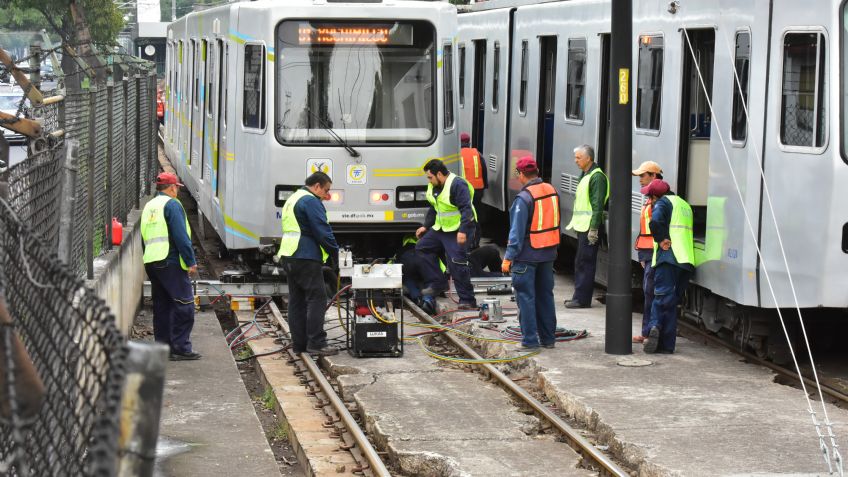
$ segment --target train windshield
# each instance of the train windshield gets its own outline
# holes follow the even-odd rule
[[[355,21],[292,20],[282,22],[277,28],[276,99],[276,136],[282,144],[337,144],[336,134],[350,144],[357,145],[368,144],[429,143],[434,135],[433,112],[435,105],[432,90],[435,83],[434,68],[435,30],[431,24],[423,21]]]

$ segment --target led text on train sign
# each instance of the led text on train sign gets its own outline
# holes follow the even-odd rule
[[[410,25],[362,24],[350,24],[313,25],[306,23],[301,23],[298,28],[298,44],[303,45],[315,44],[320,45],[332,45],[336,44],[351,45],[399,45],[408,46],[412,45],[412,29]]]

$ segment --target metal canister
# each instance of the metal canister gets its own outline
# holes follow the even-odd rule
[[[504,322],[506,321],[503,315],[502,307],[499,298],[488,298],[488,297],[483,300],[483,306],[486,306],[488,309],[489,318],[489,322],[498,323]]]

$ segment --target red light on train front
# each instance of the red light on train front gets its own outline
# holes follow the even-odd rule
[[[342,191],[331,190],[329,193],[329,198],[328,203],[335,205],[343,204],[344,196]]]
[[[387,205],[391,203],[392,195],[393,191],[387,190],[371,190],[369,196],[369,203],[372,205]]]

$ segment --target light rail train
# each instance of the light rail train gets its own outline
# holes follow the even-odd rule
[[[783,340],[774,308],[795,308],[795,295],[801,308],[826,308],[843,316],[848,303],[848,145],[846,37],[846,2],[831,0],[813,0],[801,3],[754,0],[742,3],[734,0],[684,1],[651,0],[634,2],[630,99],[633,103],[633,168],[646,159],[659,162],[672,189],[693,205],[698,266],[686,310],[710,330],[732,329],[736,340],[764,354],[781,352],[770,348]],[[618,97],[617,79],[610,85],[610,3],[606,0],[544,2],[495,0],[475,5],[459,16],[457,84],[460,130],[468,131],[488,166],[488,186],[482,202],[504,212],[520,187],[512,174],[517,158],[529,153],[538,159],[543,177],[562,193],[562,217],[570,217],[580,171],[573,161],[573,148],[585,143],[595,147],[599,164],[609,170],[610,156],[609,100]],[[636,177],[632,179],[632,233],[635,240],[642,198]],[[780,247],[782,240],[795,289],[793,293]],[[774,212],[773,217],[764,183],[768,188]]]
[[[457,18],[455,7],[446,3],[413,1],[351,2],[327,0],[263,1],[234,3],[187,15],[167,27],[166,110],[164,141],[166,154],[227,249],[250,255],[281,236],[280,211],[283,204],[311,172],[324,171],[333,178],[332,200],[325,202],[331,224],[337,231],[378,233],[412,231],[424,220],[426,179],[421,167],[430,158],[441,158],[457,171],[459,162],[453,49]]]

